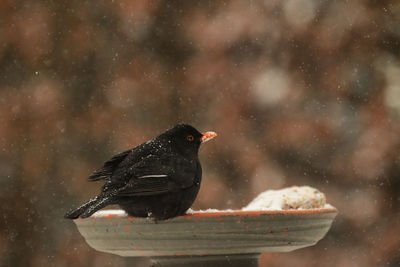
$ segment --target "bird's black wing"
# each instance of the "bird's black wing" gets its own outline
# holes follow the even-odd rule
[[[90,181],[96,181],[109,178],[113,173],[114,171],[118,166],[127,156],[132,150],[128,150],[114,156],[109,160],[104,163],[103,167],[97,170],[90,175],[88,179]]]
[[[155,195],[170,192],[175,192],[193,185],[195,178],[195,174],[196,168],[191,168],[190,163],[178,157],[161,158],[153,155],[150,155],[130,168],[129,169],[127,174],[130,178],[126,185],[122,187],[118,190],[117,196],[134,196]]]

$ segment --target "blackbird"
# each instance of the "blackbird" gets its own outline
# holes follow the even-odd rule
[[[200,162],[198,158],[198,150],[201,144],[211,139],[217,135],[214,131],[202,134],[192,126],[185,124],[178,124],[157,137],[134,148],[116,155],[104,163],[103,167],[97,170],[89,176],[89,181],[105,180],[105,182],[99,195],[76,209],[67,213],[64,217],[69,219],[86,218],[98,210],[108,205],[117,204],[131,216],[138,217],[152,217],[158,220],[163,220],[184,214],[194,201],[200,188],[202,173]]]

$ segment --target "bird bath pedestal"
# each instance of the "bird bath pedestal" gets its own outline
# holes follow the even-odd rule
[[[335,207],[322,209],[275,211],[237,211],[203,212],[193,213],[167,220],[155,222],[153,219],[129,217],[121,210],[107,210],[98,212],[88,219],[78,219],[74,221],[83,237],[90,246],[97,250],[127,257],[150,257],[155,266],[258,266],[258,256],[264,252],[287,252],[313,245],[323,238],[329,229],[337,213]]]

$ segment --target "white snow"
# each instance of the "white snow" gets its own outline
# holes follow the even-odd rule
[[[279,210],[302,209],[328,208],[333,207],[326,203],[326,198],[324,194],[318,190],[314,188],[307,186],[293,186],[291,187],[285,188],[278,190],[268,190],[260,194],[252,201],[245,207],[242,210],[248,211],[253,210]]]
[[[325,195],[317,189],[307,186],[294,186],[290,187],[277,190],[268,190],[259,194],[258,196],[245,207],[240,210],[244,211],[261,211],[280,210],[323,209],[334,208],[331,205],[326,203]],[[187,214],[203,213],[230,212],[238,211],[233,209],[222,210],[214,209],[198,210],[188,209]]]
[[[224,212],[232,212],[235,210],[230,209],[222,210],[214,209],[210,208],[205,210],[194,210],[190,208],[185,212],[188,214],[203,213],[207,213]]]

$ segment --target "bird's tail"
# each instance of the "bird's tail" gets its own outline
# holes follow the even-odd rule
[[[70,211],[64,215],[64,218],[69,219],[85,218],[90,217],[93,213],[102,208],[108,205],[113,204],[113,196],[109,195],[99,195],[86,203],[77,208],[77,209]]]

